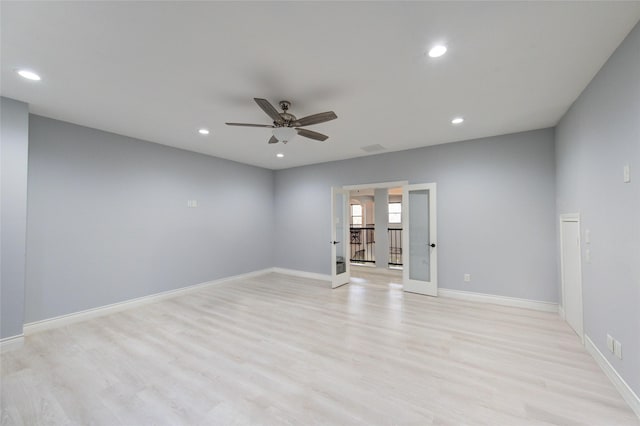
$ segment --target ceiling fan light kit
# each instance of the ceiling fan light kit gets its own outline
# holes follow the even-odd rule
[[[311,125],[326,122],[337,118],[337,115],[332,111],[315,114],[298,119],[294,115],[289,113],[288,110],[291,105],[290,101],[280,101],[279,104],[283,112],[279,112],[268,100],[260,98],[253,98],[258,105],[273,121],[273,125],[244,123],[234,123],[228,122],[224,124],[235,126],[272,128],[273,135],[268,142],[270,144],[281,142],[285,144],[291,140],[297,135],[316,140],[325,141],[328,136],[311,130],[300,128]]]
[[[286,127],[277,127],[273,129],[273,134],[276,139],[281,142],[285,144],[294,138],[297,134],[296,128]]]

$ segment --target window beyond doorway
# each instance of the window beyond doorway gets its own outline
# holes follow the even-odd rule
[[[398,224],[402,222],[402,204],[398,202],[388,203],[388,223],[393,224]]]
[[[352,226],[361,226],[363,225],[362,210],[362,206],[358,204],[352,204],[351,207],[351,220]]]

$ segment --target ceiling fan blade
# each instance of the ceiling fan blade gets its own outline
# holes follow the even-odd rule
[[[274,128],[274,126],[272,125],[257,124],[243,123],[233,123],[227,122],[226,125],[235,126],[255,127],[259,127]]]
[[[282,118],[279,113],[276,109],[268,100],[259,98],[254,98],[254,100],[263,111],[276,122],[281,123],[283,122]]]
[[[271,136],[271,137],[268,142],[270,144],[274,144],[279,142],[279,141],[275,136]]]
[[[306,126],[325,122],[336,119],[337,115],[332,111],[315,114],[298,119],[294,124],[296,126]]]
[[[324,141],[329,138],[326,135],[306,129],[295,128],[298,134],[298,135],[312,139],[322,141]]]

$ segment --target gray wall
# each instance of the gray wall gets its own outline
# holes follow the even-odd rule
[[[411,183],[437,182],[439,286],[445,288],[553,302],[559,301],[556,272],[554,130],[549,129],[428,147],[418,149],[276,171],[276,223],[277,245],[275,263],[280,267],[326,274],[330,274],[330,186],[336,186],[407,180]],[[472,274],[472,283],[463,283],[463,273]]]
[[[271,171],[32,115],[30,119],[29,198],[25,322],[31,322],[220,278],[262,269],[273,266],[274,175]],[[187,200],[198,200],[199,208],[187,208]]]
[[[0,225],[1,229],[0,258],[0,338],[18,336],[23,333],[25,276],[25,255],[27,200],[28,138],[28,104],[5,98],[0,98],[0,160],[1,176]]]
[[[640,395],[640,72],[640,26],[636,26],[573,105],[557,127],[557,214],[580,212],[582,226],[584,325],[585,332],[629,385]],[[623,344],[623,359],[619,360],[606,349],[606,336],[608,332]],[[623,183],[623,164],[631,165],[631,183]],[[591,244],[585,244],[584,234],[585,229],[591,230]],[[586,263],[584,253],[588,247],[591,252],[591,263]]]

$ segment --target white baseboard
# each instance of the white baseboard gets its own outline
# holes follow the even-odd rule
[[[249,273],[236,275],[172,290],[141,297],[81,311],[43,320],[32,322],[24,325],[24,334],[28,336],[35,333],[102,316],[147,304],[183,295],[192,292],[197,291],[210,286],[217,285],[234,280],[245,279],[265,274],[272,270],[269,268],[262,270],[254,271]]]
[[[0,353],[3,353],[19,349],[24,345],[24,334],[20,334],[22,335],[13,336],[1,339],[0,340]]]
[[[559,315],[563,320],[566,319],[565,314],[565,312],[563,306],[559,305],[558,307],[558,311]]]
[[[586,350],[591,354],[599,366],[634,412],[640,419],[640,399],[619,374],[595,345],[586,333],[584,337]]]
[[[558,304],[556,303],[539,301],[509,297],[492,295],[465,291],[439,288],[438,293],[439,296],[474,302],[495,304],[505,306],[523,308],[547,312],[558,313]]]
[[[330,281],[332,280],[330,275],[323,274],[303,271],[283,268],[275,267],[271,268],[271,272],[294,276],[304,278],[315,279],[325,281]]]

